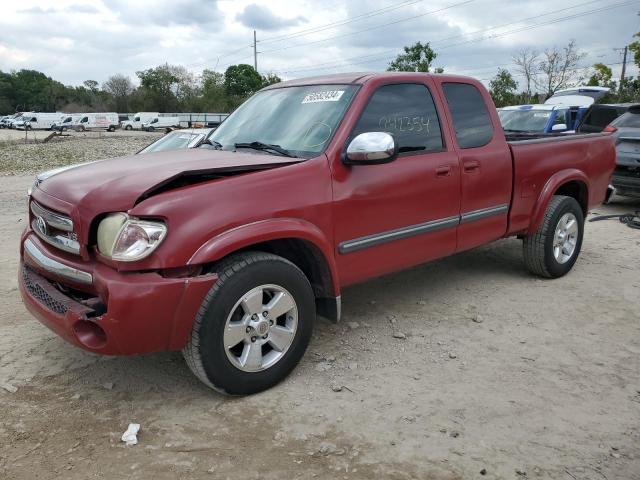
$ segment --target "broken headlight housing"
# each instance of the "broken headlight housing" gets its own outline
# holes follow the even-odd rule
[[[160,245],[167,233],[167,227],[163,222],[139,219],[123,213],[115,213],[107,216],[99,223],[97,234],[97,244],[99,252],[106,257],[118,261],[128,262],[140,260],[148,256]]]

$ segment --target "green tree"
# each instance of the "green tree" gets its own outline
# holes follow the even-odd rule
[[[390,63],[387,71],[422,72],[429,72],[431,66],[437,55],[430,46],[429,42],[423,44],[419,41],[413,45],[404,47],[404,53],[398,55],[395,60]],[[436,73],[442,73],[442,69],[441,71]]]
[[[145,108],[156,109],[161,112],[165,112],[176,109],[178,104],[175,92],[180,79],[174,72],[169,64],[165,64],[151,69],[135,72],[140,80],[143,97],[143,101]]]
[[[264,87],[281,82],[281,78],[276,75],[272,73],[262,76],[262,87]]]
[[[592,66],[593,71],[586,85],[595,86],[612,87],[612,71],[609,67],[602,63],[597,63]]]
[[[210,70],[205,69],[202,74],[202,88],[203,106],[204,110],[218,112],[222,112],[227,110],[227,96],[225,90],[225,79],[224,74]]]
[[[246,64],[240,64],[238,65],[232,65],[228,67],[225,73],[225,78],[224,83],[226,93],[230,96],[243,99],[258,91],[263,86],[263,80],[259,73],[251,66]]]
[[[501,107],[516,104],[516,96],[517,84],[510,72],[504,69],[499,69],[497,75],[489,82],[489,90],[496,107]]]
[[[634,57],[634,62],[640,69],[640,32],[638,32],[633,35],[634,39],[638,38],[628,46],[629,50],[633,53]]]

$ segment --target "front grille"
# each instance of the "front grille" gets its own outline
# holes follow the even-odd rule
[[[30,207],[32,215],[31,227],[38,237],[49,244],[61,250],[76,254],[80,254],[80,246],[74,228],[73,221],[67,216],[50,210],[34,201],[32,201]]]
[[[60,315],[64,315],[68,309],[67,305],[63,302],[55,298],[34,280],[32,271],[27,267],[23,265],[22,272],[23,282],[26,290],[42,304],[49,309]]]

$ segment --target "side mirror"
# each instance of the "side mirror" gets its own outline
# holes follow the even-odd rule
[[[391,162],[397,157],[398,151],[398,147],[393,136],[385,132],[366,132],[356,136],[349,144],[345,155],[343,159],[343,163],[349,165],[363,165],[382,164]]]
[[[554,131],[562,131],[567,130],[567,125],[565,124],[555,124],[557,125],[553,125],[551,130]]]

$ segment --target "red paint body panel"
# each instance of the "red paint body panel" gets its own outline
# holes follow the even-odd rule
[[[215,274],[181,278],[164,278],[162,271],[207,264],[251,245],[278,239],[296,239],[314,247],[315,261],[324,262],[330,283],[326,289],[335,296],[340,296],[340,287],[480,245],[501,237],[535,231],[551,196],[566,182],[582,182],[589,208],[602,201],[616,160],[613,141],[605,135],[555,137],[507,144],[489,95],[479,82],[465,77],[408,73],[348,74],[290,81],[267,88],[320,84],[357,84],[358,90],[323,154],[309,160],[295,159],[259,153],[200,150],[169,152],[92,163],[48,178],[33,193],[33,199],[48,209],[70,216],[81,247],[81,256],[65,253],[40,241],[27,225],[22,241],[29,237],[47,258],[93,274],[92,285],[73,284],[23,258],[23,263],[31,263],[27,281],[21,272],[20,289],[26,306],[43,323],[70,342],[88,350],[109,354],[132,354],[184,347],[202,300],[217,278]],[[422,83],[430,89],[439,116],[445,147],[442,152],[404,154],[389,164],[346,166],[342,161],[350,133],[373,92],[381,86],[396,83]],[[133,216],[163,219],[169,229],[165,240],[148,258],[129,263],[107,261],[95,252],[95,228],[105,213],[125,211]],[[447,82],[469,83],[478,87],[489,109],[495,135],[486,146],[468,149],[458,148],[441,84]],[[346,253],[343,246],[363,238],[400,231],[449,218],[447,228],[422,231]],[[47,308],[26,282],[35,282],[54,296],[62,295],[56,281],[76,290],[64,316]],[[202,173],[219,176],[153,193],[174,178]],[[464,222],[465,215],[502,205],[500,213]],[[105,307],[97,316],[87,316],[86,296]],[[88,333],[99,326],[105,333],[103,342],[87,342]],[[449,169],[449,175],[436,175],[444,166]]]

